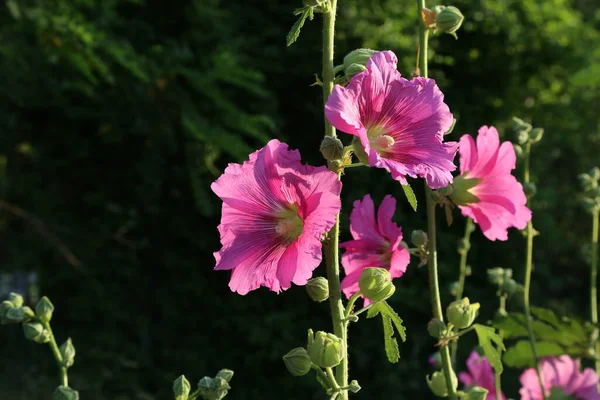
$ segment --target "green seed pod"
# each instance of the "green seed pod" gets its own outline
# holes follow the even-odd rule
[[[587,198],[583,198],[581,201],[583,207],[585,211],[592,214],[596,212],[599,208],[600,210],[600,205],[598,201],[593,199]]]
[[[24,304],[24,300],[22,296],[19,294],[12,292],[9,295],[8,300],[13,303],[15,307],[20,307]]]
[[[356,49],[347,54],[344,58],[343,65],[345,77],[349,80],[355,75],[365,70],[366,70],[366,64],[369,59],[376,51],[369,49]]]
[[[320,331],[318,331],[311,342],[307,345],[307,352],[312,362],[317,365],[324,368],[330,367],[334,367],[340,364],[344,356],[342,340],[333,334]]]
[[[469,299],[465,297],[461,300],[458,300],[451,303],[446,310],[446,314],[449,322],[457,328],[459,329],[463,329],[468,327],[472,324],[476,317],[478,309],[480,308],[480,304],[476,303],[470,304]]]
[[[60,386],[58,387],[57,387],[52,396],[52,400],[79,400],[79,395],[77,391],[69,387],[64,386]]]
[[[411,241],[415,246],[420,247],[425,246],[428,242],[428,237],[427,233],[421,230],[416,230],[412,232],[411,237]]]
[[[45,296],[38,301],[35,309],[35,313],[40,320],[45,323],[50,322],[54,311],[54,307],[51,301]]]
[[[229,369],[222,369],[217,373],[216,377],[224,379],[226,382],[230,382],[235,372]]]
[[[442,337],[446,334],[447,330],[446,324],[442,321],[440,319],[434,318],[432,319],[431,319],[427,325],[427,330],[428,332],[433,338],[438,339]]]
[[[541,140],[543,136],[544,130],[543,128],[533,128],[529,134],[530,141],[533,145],[533,143],[537,143]]]
[[[63,365],[67,368],[71,367],[74,363],[76,351],[70,338],[62,344],[59,348],[63,361]]]
[[[29,340],[31,340],[39,343],[39,341],[42,337],[43,331],[44,333],[44,328],[42,324],[38,322],[29,322],[22,325],[25,337]]]
[[[327,279],[323,277],[317,277],[311,279],[307,281],[306,288],[307,292],[311,299],[317,302],[323,302],[329,298],[329,285]]]
[[[173,393],[176,400],[188,400],[189,394],[191,389],[191,385],[184,375],[182,375],[174,381],[173,386]]]
[[[306,349],[302,347],[298,347],[293,349],[284,356],[283,360],[288,371],[294,376],[301,376],[305,375],[310,371],[312,363]]]
[[[456,37],[455,32],[459,29],[462,24],[464,20],[464,16],[459,9],[453,6],[434,6],[436,32],[448,33]]]
[[[343,155],[343,144],[338,138],[334,137],[326,136],[323,140],[320,146],[320,151],[324,158],[329,161],[341,159]]]
[[[435,371],[430,378],[428,375],[426,378],[428,386],[435,395],[441,397],[448,397],[448,389],[443,371]],[[456,376],[453,370],[450,370],[451,380],[452,385],[455,391],[458,386],[458,381]]]
[[[363,296],[374,302],[382,301],[390,297],[395,291],[395,287],[391,281],[391,277],[388,271],[382,268],[365,268],[362,272],[359,281],[359,288]]]
[[[486,399],[488,395],[488,390],[481,387],[475,386],[471,386],[467,391],[466,395],[466,399],[469,400],[486,400]]]

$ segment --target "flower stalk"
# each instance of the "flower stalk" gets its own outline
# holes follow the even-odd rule
[[[49,340],[48,344],[57,363],[59,369],[60,381],[60,386],[68,387],[68,380],[67,367],[64,365],[62,356],[57,343],[50,325],[49,321],[40,321],[44,327],[44,329],[48,332]]]
[[[598,250],[599,232],[599,216],[600,212],[597,208],[592,214],[592,247],[591,262],[590,285],[590,318],[593,325],[597,326],[598,322],[598,310],[597,287]],[[600,354],[600,341],[598,341],[598,328],[596,328],[593,334],[596,358],[595,365],[596,373],[600,373],[600,359],[598,358]],[[600,391],[600,383],[598,387]]]
[[[501,379],[501,372],[494,371],[495,377],[495,382],[496,400],[502,400]],[[507,294],[502,292],[499,296],[499,310],[498,310],[500,314],[506,314],[506,304]],[[502,349],[499,345],[496,349],[498,353],[500,360],[502,356]],[[503,339],[504,339],[502,330],[498,330],[498,335]]]

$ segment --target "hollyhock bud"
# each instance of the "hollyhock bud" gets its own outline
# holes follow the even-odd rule
[[[435,395],[441,397],[448,397],[448,389],[443,371],[435,371],[430,378],[428,375],[426,378],[428,386]],[[451,383],[455,391],[458,386],[458,380],[453,370],[450,370],[451,379]]]
[[[455,32],[459,29],[462,24],[464,17],[458,8],[451,6],[443,6],[436,6],[433,10],[435,13],[435,19],[436,33],[439,32],[446,33],[450,34],[456,38]]]
[[[591,171],[588,171],[588,175],[594,180],[598,181],[600,178],[600,168],[596,167],[593,168],[589,170]]]
[[[463,329],[468,327],[472,324],[476,317],[478,311],[480,307],[479,303],[470,304],[469,299],[465,297],[461,300],[453,301],[448,307],[446,311],[447,318],[450,323],[459,329]]]
[[[315,278],[309,279],[306,285],[306,289],[311,299],[317,302],[323,302],[329,298],[329,287],[327,279],[323,277],[319,277]]]
[[[356,392],[360,391],[361,387],[358,383],[357,380],[352,380],[349,385],[348,388],[349,391],[353,393],[358,393]]]
[[[487,270],[488,280],[491,284],[495,285],[499,285],[498,286],[502,284],[504,280],[504,269],[499,267],[495,267],[497,268],[489,269]]]
[[[8,301],[10,301],[16,307],[20,307],[23,305],[24,301],[23,297],[16,293],[12,292],[9,294]]]
[[[425,246],[428,242],[428,238],[427,233],[421,230],[416,230],[412,232],[411,237],[411,241],[415,246],[420,247]]]
[[[40,299],[35,308],[37,317],[44,323],[50,322],[52,315],[54,311],[54,307],[51,301],[45,296]]]
[[[520,131],[522,130],[528,132],[532,130],[532,125],[528,123],[517,117],[513,117],[513,129],[516,131]]]
[[[517,158],[521,158],[523,155],[523,148],[518,144],[513,144],[513,149],[514,147],[515,154]]]
[[[334,334],[318,331],[310,341],[307,346],[307,352],[312,362],[317,365],[324,368],[333,367],[339,365],[343,358],[343,345],[341,339]]]
[[[583,174],[578,175],[578,178],[580,182],[581,188],[585,191],[591,190],[597,187],[598,187],[598,180],[593,178],[591,175],[583,173]]]
[[[532,198],[536,195],[537,191],[537,187],[536,187],[535,183],[530,182],[523,185],[523,188],[524,192],[528,199]]]
[[[0,319],[2,319],[6,318],[6,314],[8,310],[14,307],[14,304],[11,302],[7,300],[6,300],[1,303],[0,304]]]
[[[203,377],[198,384],[200,394],[203,399],[208,400],[220,400],[224,398],[227,394],[230,387],[227,381],[220,377],[211,378],[209,377]]]
[[[52,400],[79,400],[79,395],[77,391],[67,386],[61,386],[57,387],[52,396]]]
[[[445,335],[446,333],[447,328],[445,323],[439,319],[435,318],[432,318],[427,325],[427,330],[428,332],[433,338],[438,339]]]
[[[365,268],[362,272],[359,281],[359,288],[364,297],[375,302],[382,301],[390,297],[395,291],[395,287],[392,282],[390,273],[385,268]]]
[[[39,343],[39,341],[42,337],[44,329],[43,325],[38,322],[23,323],[23,329],[25,337],[29,340],[31,340]]]
[[[182,375],[174,381],[173,386],[173,393],[176,400],[187,400],[191,389],[191,385],[184,375]]]
[[[344,58],[343,65],[345,76],[349,80],[355,75],[366,70],[366,64],[369,59],[376,51],[369,49],[356,49],[347,54]]]
[[[541,140],[543,136],[544,130],[543,128],[533,128],[529,134],[530,141],[533,145],[533,143],[537,143]]]
[[[343,145],[341,141],[336,137],[326,136],[323,140],[320,146],[320,151],[324,158],[329,161],[341,159],[343,154]]]
[[[511,296],[513,295],[517,292],[519,285],[515,280],[511,279],[506,279],[503,283],[501,287],[504,292]]]
[[[235,372],[229,369],[222,369],[217,373],[216,377],[225,380],[226,382],[230,382]]]
[[[72,343],[72,341],[70,338],[62,344],[59,348],[59,350],[63,360],[63,365],[67,368],[71,367],[74,363],[76,352],[75,348]]]
[[[523,145],[527,143],[530,139],[529,132],[525,130],[520,130],[516,132],[516,136],[515,137],[517,142],[521,145]]]
[[[311,360],[305,348],[300,347],[293,349],[284,356],[283,360],[288,371],[294,376],[301,376],[305,375],[310,371],[311,367]]]

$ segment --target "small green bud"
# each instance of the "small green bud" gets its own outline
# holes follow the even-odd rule
[[[448,286],[448,291],[452,296],[456,296],[457,292],[458,294],[459,287],[460,285],[458,281],[453,281],[455,282],[451,282]]]
[[[61,386],[57,387],[52,396],[52,400],[79,400],[79,395],[77,391],[67,386]]]
[[[516,131],[524,130],[524,131],[528,132],[532,130],[532,125],[526,122],[519,118],[515,117],[512,118],[513,122],[513,129]]]
[[[288,371],[294,376],[301,376],[305,375],[310,371],[311,367],[311,360],[305,348],[301,347],[293,349],[284,356],[283,360]]]
[[[59,348],[63,361],[62,360],[63,365],[67,368],[71,367],[74,363],[76,352],[72,342],[71,338],[68,338]]]
[[[23,323],[23,329],[25,337],[29,340],[31,340],[39,343],[39,341],[42,337],[43,331],[44,333],[44,328],[42,324],[38,322],[30,322],[26,323]]]
[[[191,385],[184,375],[182,375],[174,381],[173,386],[173,391],[175,400],[188,400],[189,394],[191,389]]]
[[[317,277],[309,280],[306,285],[306,289],[308,294],[311,299],[317,302],[323,302],[329,298],[329,289],[328,280],[323,277]]]
[[[428,375],[426,378],[428,386],[435,395],[441,397],[448,397],[448,389],[443,371],[435,371],[430,378]],[[456,376],[453,370],[450,370],[451,379],[451,383],[455,391],[458,386],[458,381]]]
[[[588,174],[591,178],[592,179],[597,181],[600,180],[600,168],[598,167],[594,167],[588,171]]]
[[[461,300],[458,300],[451,303],[446,310],[446,314],[449,322],[457,328],[462,329],[469,327],[475,319],[478,311],[480,307],[479,303],[470,304],[469,299],[465,297]]]
[[[527,143],[530,139],[529,132],[525,130],[520,130],[516,132],[516,140],[518,144],[523,145]]]
[[[35,314],[31,308],[27,306],[23,306],[22,309],[25,317],[24,317],[23,321],[27,322],[35,318]]]
[[[513,279],[508,279],[503,282],[502,286],[502,290],[508,294],[510,296],[514,295],[517,291],[519,286]]]
[[[395,291],[395,287],[391,281],[391,275],[385,268],[365,268],[362,272],[359,279],[359,288],[363,296],[374,302],[382,301],[388,299]]]
[[[517,158],[521,158],[523,155],[523,148],[518,144],[513,144],[513,147],[515,151],[515,154]]]
[[[210,390],[213,386],[213,378],[206,376],[199,381],[198,385],[200,389]]]
[[[23,309],[23,307],[13,307],[6,312],[5,316],[8,321],[15,323],[19,323],[28,320],[28,317]]]
[[[54,307],[51,301],[45,296],[38,301],[35,309],[35,313],[40,320],[45,323],[50,322],[54,311]]]
[[[504,279],[504,276],[505,272],[503,268],[497,267],[495,268],[489,269],[487,270],[488,280],[491,284],[499,286],[503,283]]]
[[[14,308],[14,304],[11,302],[7,300],[6,300],[1,303],[0,304],[0,320],[4,321],[6,319],[6,315],[9,310],[13,308]]]
[[[219,378],[221,378],[227,382],[230,382],[235,372],[229,369],[222,369],[217,373],[216,377]]]
[[[346,78],[349,80],[354,76],[360,73],[365,71],[367,69],[366,66],[359,64],[354,63],[345,68],[344,71]]]
[[[352,380],[349,385],[348,388],[349,391],[353,393],[356,393],[361,390],[361,386],[358,384],[357,380]]]
[[[15,307],[20,307],[24,304],[24,300],[22,296],[19,294],[12,292],[9,295],[8,300],[13,303]]]
[[[344,58],[343,65],[345,76],[349,80],[356,74],[366,70],[366,64],[369,59],[376,51],[369,49],[356,49],[347,54]]]
[[[336,137],[326,136],[323,140],[320,146],[320,151],[324,158],[329,161],[342,159],[343,153],[343,145],[341,141]]]
[[[360,162],[366,165],[369,165],[368,156],[361,141],[360,140],[357,136],[354,136],[352,143],[354,155],[358,158]]]
[[[318,331],[311,342],[307,345],[307,352],[312,362],[317,365],[324,368],[330,367],[334,367],[340,364],[344,356],[343,345],[342,340],[333,334],[320,331]]]
[[[584,173],[577,176],[580,182],[580,185],[584,191],[592,190],[593,189],[597,187],[598,187],[598,181],[591,176],[587,174]]]
[[[458,241],[457,250],[458,253],[462,255],[467,253],[470,249],[471,245],[470,246],[470,241],[463,238]]]
[[[436,6],[433,10],[435,13],[435,19],[436,33],[439,32],[446,33],[450,34],[456,38],[455,32],[459,29],[462,24],[464,20],[464,16],[459,9],[453,6]]]
[[[526,196],[528,199],[532,198],[536,195],[537,191],[537,186],[535,185],[536,184],[531,182],[523,185],[524,192]]]
[[[427,233],[421,230],[416,230],[412,232],[411,237],[411,241],[415,246],[420,247],[425,246],[428,242],[428,237]]]
[[[488,390],[478,386],[471,386],[467,391],[465,400],[486,400],[488,394]]]
[[[533,128],[529,134],[530,141],[533,145],[533,143],[537,143],[541,140],[543,136],[544,130],[543,128]]]
[[[200,393],[203,399],[208,400],[220,400],[226,396],[230,387],[227,381],[220,377],[211,378],[209,377],[203,377],[198,384]]]
[[[470,265],[466,265],[465,270],[465,276],[467,276],[468,277],[472,275],[472,269]]]
[[[600,207],[600,205],[598,201],[594,199],[588,198],[583,198],[581,201],[583,207],[585,211],[589,213],[593,213],[597,211]]]
[[[438,339],[442,337],[446,334],[447,330],[446,324],[442,321],[440,319],[434,318],[432,319],[431,319],[427,325],[427,330],[430,335],[431,336],[436,339]]]

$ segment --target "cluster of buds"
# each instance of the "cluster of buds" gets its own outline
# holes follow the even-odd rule
[[[446,33],[451,35],[456,38],[457,38],[456,32],[461,26],[464,20],[464,16],[459,9],[453,6],[449,6],[437,5],[432,10],[425,8],[422,11],[422,19],[427,29],[434,29],[434,33]]]
[[[600,168],[594,167],[589,171],[578,176],[583,193],[581,199],[582,205],[586,211],[592,214],[596,214],[600,213],[600,188],[599,184],[600,176]]]
[[[229,382],[235,373],[231,370],[227,369],[221,369],[214,378],[206,376],[201,379],[198,383],[198,390],[190,397],[191,385],[184,375],[182,375],[174,381],[173,390],[175,400],[188,400],[189,398],[197,398],[198,396],[205,400],[220,400],[224,398],[230,389]]]
[[[523,146],[539,143],[543,137],[544,132],[544,128],[535,128],[530,124],[517,117],[513,117],[513,129],[515,133],[515,143],[513,144],[516,156],[520,159],[524,153]],[[533,189],[524,187],[524,190],[528,198],[532,197],[531,190],[535,191],[535,185]]]
[[[488,280],[490,283],[498,288],[498,295],[504,295],[511,296],[515,294],[522,289],[522,285],[518,284],[512,277],[512,269],[506,269],[499,267],[487,270]]]

